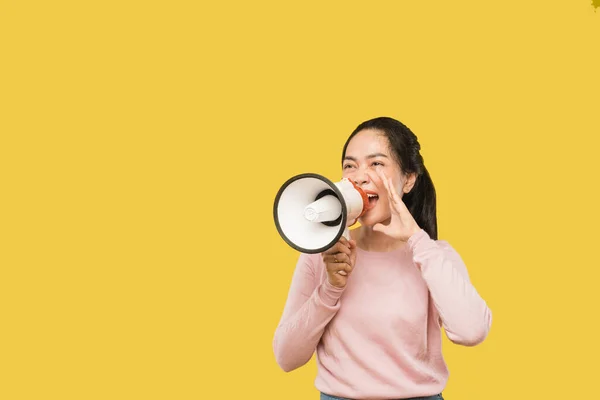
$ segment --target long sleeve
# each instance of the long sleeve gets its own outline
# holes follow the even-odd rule
[[[492,319],[492,314],[486,303],[481,297],[470,281],[466,266],[458,253],[445,241],[433,241],[422,228],[407,241],[412,253],[413,260],[420,269],[423,278],[427,284],[435,306],[438,312],[447,335],[452,342],[468,346],[473,346],[479,344],[486,338],[491,327]]]
[[[327,325],[335,315],[340,307],[340,297],[344,289],[332,286],[326,278],[322,284],[319,278],[321,274],[317,270],[317,256],[313,255],[301,254],[295,269],[283,314],[274,336],[273,347],[276,360],[280,367],[287,372],[291,371],[307,363],[312,356]]]

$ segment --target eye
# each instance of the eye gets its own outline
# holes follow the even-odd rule
[[[348,169],[354,167],[352,165],[348,164],[344,166],[343,169]]]
[[[372,166],[383,166],[383,163],[376,161],[372,163]]]

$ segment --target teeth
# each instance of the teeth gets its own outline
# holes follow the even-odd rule
[[[373,194],[367,194],[369,198],[379,197],[377,196],[379,195]]]

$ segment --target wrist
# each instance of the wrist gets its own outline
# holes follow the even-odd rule
[[[339,287],[334,285],[330,282],[328,278],[326,278],[320,287],[319,292],[322,302],[328,306],[333,307],[337,305],[340,298],[344,290],[344,287]]]
[[[324,284],[325,285],[327,290],[332,291],[338,293],[343,291],[345,287],[346,286],[338,286],[336,285],[332,282],[331,281],[329,276],[326,277]]]
[[[423,243],[428,239],[429,239],[429,235],[424,229],[420,229],[412,235],[408,240],[407,243],[410,249],[414,251],[418,248],[422,248]]]
[[[407,235],[407,240],[409,240],[419,233],[422,229],[417,225],[415,225],[409,232],[408,237]]]

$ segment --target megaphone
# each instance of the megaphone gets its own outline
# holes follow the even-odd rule
[[[323,252],[335,245],[342,235],[349,239],[349,229],[368,209],[369,202],[367,194],[350,180],[345,178],[337,182],[333,182],[322,175],[311,173],[305,173],[293,177],[286,181],[279,190],[275,199],[273,211],[276,228],[281,236],[289,246],[303,253],[313,254]]]

